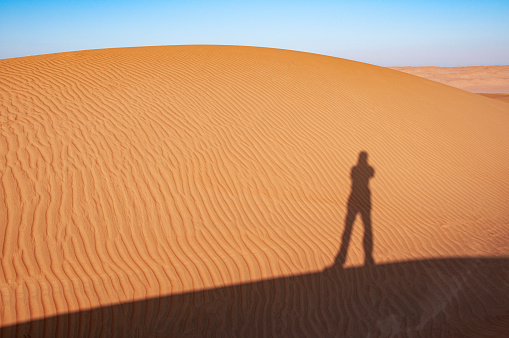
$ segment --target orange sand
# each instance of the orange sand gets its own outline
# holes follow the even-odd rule
[[[245,336],[432,335],[503,335],[509,331],[509,104],[392,70],[333,57],[267,48],[212,46],[170,46],[95,50],[0,60],[0,234],[1,238],[0,315],[3,336],[44,335],[76,336],[223,335]],[[370,179],[375,266],[364,267],[363,226],[359,216],[355,222],[344,268],[334,263],[341,241],[351,186],[350,171],[363,149],[375,176]]]

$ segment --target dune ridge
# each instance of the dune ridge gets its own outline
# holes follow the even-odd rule
[[[371,181],[375,264],[446,257],[509,257],[509,137],[509,108],[508,104],[384,68],[326,56],[265,48],[222,46],[169,46],[82,51],[0,60],[1,131],[0,140],[0,219],[2,257],[0,326],[143,299],[318,272],[332,265],[341,242],[350,184],[350,171],[361,151],[366,151],[376,174]],[[362,222],[356,221],[345,267],[363,265]]]

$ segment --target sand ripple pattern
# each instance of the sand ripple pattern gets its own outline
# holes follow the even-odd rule
[[[262,48],[213,46],[170,46],[83,51],[0,60],[0,242],[2,271],[0,275],[0,322],[1,326],[130,301],[318,272],[331,265],[339,248],[350,187],[350,170],[361,150],[367,151],[376,176],[371,180],[375,262],[382,263],[444,257],[509,256],[509,105],[388,69],[326,56]],[[362,225],[359,219],[354,226],[346,267],[363,264]],[[272,311],[284,314],[293,310],[281,304],[259,303],[257,312],[272,318]],[[318,328],[310,325],[303,334],[313,336]],[[345,311],[362,310],[346,304]],[[243,318],[233,318],[241,328]],[[244,293],[246,300],[257,295]]]

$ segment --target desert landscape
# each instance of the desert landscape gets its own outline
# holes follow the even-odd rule
[[[509,66],[480,66],[458,67],[390,67],[393,69],[404,72],[468,91],[481,94],[481,95],[503,101],[509,103]]]
[[[87,50],[0,60],[0,226],[2,271],[0,275],[0,337],[86,337],[307,336],[311,337],[464,336],[508,337],[509,327],[509,105],[506,98],[498,100],[388,68],[322,55],[271,48],[209,45],[186,45]],[[497,96],[506,93],[507,82],[498,81]]]
[[[448,85],[468,91],[476,93],[505,94],[509,93],[509,66],[506,65],[502,66],[480,66],[458,67],[389,67],[392,69],[404,72]]]

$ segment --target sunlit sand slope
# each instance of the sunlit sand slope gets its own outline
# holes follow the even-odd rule
[[[130,301],[318,272],[334,264],[341,242],[351,185],[350,173],[361,151],[366,151],[375,175],[370,180],[372,204],[373,257],[376,264],[437,258],[509,257],[509,104],[388,69],[326,56],[266,48],[207,46],[171,46],[96,50],[0,60],[0,239],[2,269],[0,275],[0,326]],[[364,264],[363,226],[359,216],[353,227],[345,268]],[[495,279],[486,274],[475,276],[475,283],[500,294],[509,294],[507,284],[495,283],[509,267],[499,263]],[[438,325],[450,318],[431,305],[426,311],[426,322]],[[484,315],[497,316],[492,297],[477,301],[485,305]],[[353,317],[362,315],[362,305],[349,304],[344,313]],[[385,331],[396,333],[415,322],[392,325],[389,320]],[[450,317],[486,324],[487,319],[457,315]],[[270,301],[257,309],[266,316],[272,316]],[[374,272],[372,287],[387,276]],[[356,291],[355,283],[349,283],[351,290],[342,289],[344,296]],[[408,300],[415,296],[416,287],[408,287]],[[460,287],[468,295],[469,282]],[[243,294],[247,302],[257,294]],[[399,293],[406,286],[395,284]],[[446,311],[463,311],[453,306]],[[370,299],[371,307],[381,305]]]

